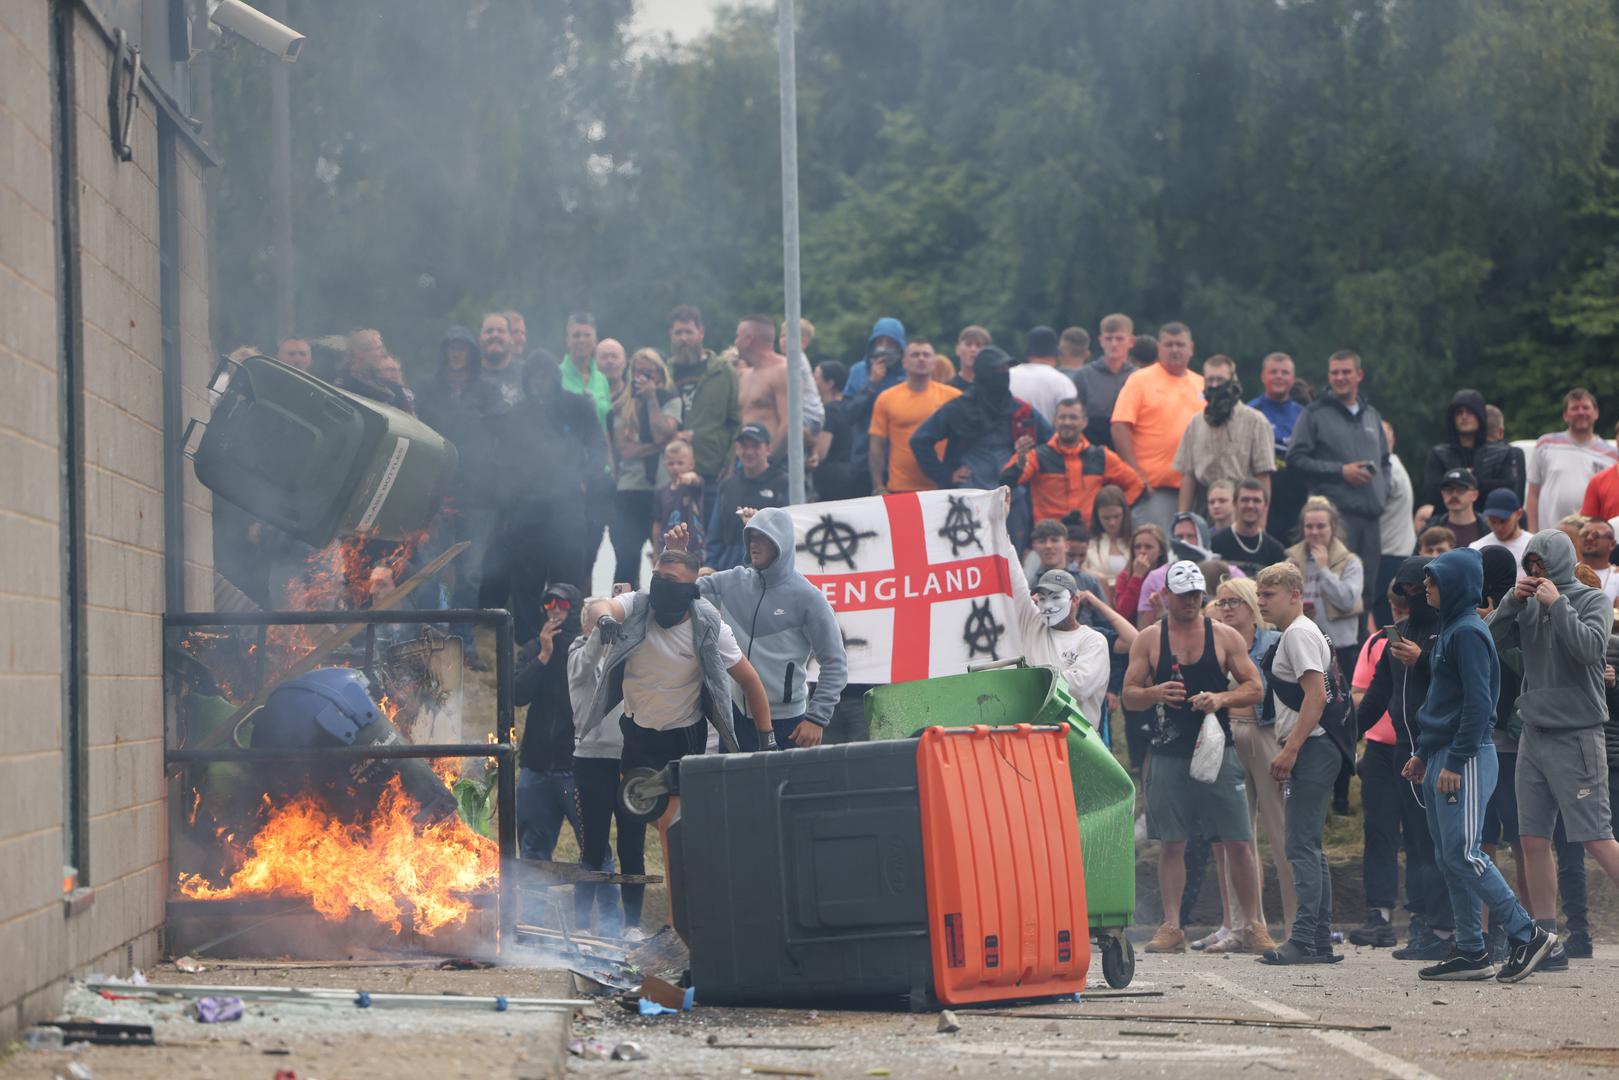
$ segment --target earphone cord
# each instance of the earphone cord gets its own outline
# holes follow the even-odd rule
[[[1409,671],[1401,662],[1401,694],[1402,713],[1401,720],[1414,754],[1417,743],[1412,733],[1409,720],[1407,692]],[[1421,796],[1418,786],[1415,782],[1407,780],[1413,795],[1419,806],[1426,811],[1426,806]]]

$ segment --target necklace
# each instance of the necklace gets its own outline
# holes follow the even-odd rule
[[[1232,533],[1233,538],[1241,550],[1250,555],[1254,555],[1258,553],[1264,542],[1265,534],[1262,529],[1252,547],[1249,547],[1243,540],[1242,536],[1233,528]]]

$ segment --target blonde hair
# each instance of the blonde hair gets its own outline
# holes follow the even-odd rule
[[[1339,513],[1334,504],[1326,496],[1314,495],[1306,499],[1299,516],[1299,523],[1302,531],[1305,516],[1312,512],[1322,512],[1327,513],[1331,527],[1333,539],[1340,539],[1341,529],[1341,523]]]
[[[1258,604],[1258,588],[1253,579],[1247,578],[1228,578],[1220,583],[1216,590],[1216,597],[1223,591],[1229,592],[1232,596],[1241,601],[1252,613],[1257,628],[1274,628],[1264,618]]]
[[[638,361],[646,360],[656,366],[659,377],[659,389],[665,389],[669,387],[671,379],[667,365],[656,349],[649,347],[644,347],[635,351],[627,366],[624,381],[625,392],[617,410],[621,420],[630,426],[630,430],[639,433],[639,422],[637,414],[636,397],[630,388],[633,384],[635,365]]]
[[[1101,334],[1120,332],[1128,334],[1133,333],[1133,321],[1129,316],[1117,313],[1106,316],[1100,321],[1099,330]]]
[[[1254,580],[1256,589],[1277,586],[1293,591],[1302,592],[1304,581],[1302,572],[1296,564],[1290,561],[1284,561],[1267,566],[1261,569]]]

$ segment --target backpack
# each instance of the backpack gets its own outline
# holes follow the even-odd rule
[[[1343,673],[1331,637],[1326,637],[1331,659],[1327,671],[1323,673],[1327,700],[1321,716],[1320,726],[1348,763],[1353,765],[1359,739],[1358,722],[1349,684]],[[1305,691],[1300,683],[1280,680],[1274,675],[1273,668],[1281,638],[1267,650],[1260,666],[1268,690],[1261,704],[1261,723],[1274,723],[1276,718],[1274,701],[1278,700],[1296,712],[1302,709]]]

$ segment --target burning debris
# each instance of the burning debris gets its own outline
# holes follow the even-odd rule
[[[469,895],[494,888],[499,876],[499,847],[453,815],[425,825],[421,823],[422,806],[406,792],[397,774],[387,782],[376,807],[346,821],[312,794],[299,794],[281,806],[268,808],[263,825],[239,847],[221,835],[220,840],[240,855],[240,863],[224,886],[215,886],[199,874],[180,874],[178,889],[185,898],[203,900],[285,897],[306,900],[327,919],[343,920],[356,911],[366,912],[399,934],[408,915],[415,931],[430,934],[443,927],[462,925],[474,907]]]

